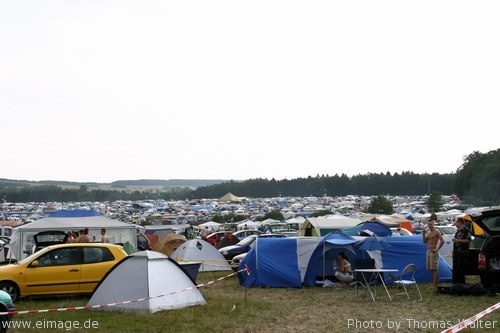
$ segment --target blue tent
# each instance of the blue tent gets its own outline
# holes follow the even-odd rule
[[[315,285],[317,278],[321,276],[322,281],[326,276],[330,276],[334,274],[333,269],[333,262],[337,257],[340,251],[343,251],[355,255],[355,251],[353,247],[359,241],[343,233],[344,232],[337,231],[324,236],[322,241],[318,245],[312,255],[307,268],[303,283],[310,286]]]
[[[240,269],[248,266],[249,272],[243,272],[238,274],[240,284],[246,287],[302,287],[304,278],[311,256],[323,239],[318,237],[312,237],[308,238],[256,238],[255,247],[249,251],[240,264]]]
[[[359,224],[354,227],[350,228],[342,229],[343,233],[348,235],[355,236],[360,235],[360,231],[364,230],[368,230],[374,233],[375,235],[380,237],[391,236],[392,232],[389,227],[379,222],[373,221],[367,221]]]
[[[380,251],[384,267],[389,268],[395,268],[399,270],[399,273],[395,273],[394,275],[398,276],[407,264],[414,263],[416,267],[415,279],[419,282],[432,282],[432,272],[426,269],[426,257],[427,245],[422,242],[422,237],[418,235],[414,235],[412,236],[390,237],[384,237],[385,241],[392,245],[392,247],[384,251]],[[452,270],[444,258],[440,257],[439,260],[439,281],[451,281],[452,277]],[[387,275],[386,280],[387,283],[392,283],[393,280]]]
[[[240,269],[248,266],[250,273],[243,272],[238,275],[240,283],[246,287],[290,287],[315,286],[317,276],[326,276],[323,267],[327,267],[326,275],[329,275],[335,254],[343,248],[350,246],[349,239],[342,236],[330,234],[322,238],[316,237],[286,238],[276,238],[258,239],[254,248],[248,253],[240,264]],[[384,240],[392,245],[383,251],[367,251],[356,249],[354,254],[348,255],[353,263],[355,258],[361,258],[374,257],[380,267],[398,269],[400,273],[408,263],[414,263],[417,268],[415,277],[418,282],[432,282],[432,272],[425,269],[425,264],[427,245],[423,243],[420,236],[404,236],[400,237],[383,237]],[[445,259],[439,258],[439,275],[440,281],[450,281],[452,272]],[[389,275],[385,277],[387,283],[393,282]],[[398,276],[398,272],[393,275]]]

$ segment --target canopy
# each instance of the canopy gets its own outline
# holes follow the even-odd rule
[[[136,230],[135,225],[122,222],[108,218],[98,212],[90,210],[75,210],[73,211],[60,211],[53,214],[46,218],[43,218],[27,224],[14,228],[10,245],[10,259],[14,258],[18,260],[22,260],[30,253],[34,243],[33,237],[36,233],[49,230],[70,231],[77,231],[85,228],[89,228],[89,236],[91,240],[94,236],[100,240],[100,232],[101,228],[106,228],[111,243],[123,244],[128,243],[135,249],[137,249]]]

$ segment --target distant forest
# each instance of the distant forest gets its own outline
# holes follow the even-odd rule
[[[344,174],[331,176],[325,175],[287,180],[263,179],[252,179],[244,181],[208,181],[198,180],[197,188],[189,187],[192,182],[184,180],[174,182],[161,180],[120,181],[112,183],[110,189],[93,189],[88,185],[93,183],[80,184],[77,188],[62,187],[69,183],[53,181],[33,186],[27,182],[23,183],[7,180],[0,180],[0,198],[7,202],[61,202],[163,199],[189,200],[207,198],[218,198],[229,192],[237,196],[257,198],[285,196],[301,196],[388,195],[423,195],[435,192],[445,195],[456,194],[467,203],[475,205],[500,205],[500,149],[486,153],[474,152],[464,158],[463,164],[453,174],[416,174],[412,172],[376,174],[372,173],[350,177]],[[117,190],[132,185],[142,185],[144,189],[128,191]],[[74,186],[79,183],[70,183]]]

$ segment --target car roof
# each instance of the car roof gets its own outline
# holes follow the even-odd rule
[[[282,234],[261,234],[257,236],[260,238],[283,238],[287,237],[286,235]]]
[[[105,243],[92,242],[88,243],[69,243],[52,245],[44,248],[45,249],[53,249],[69,247],[115,247],[122,248],[122,246],[120,245],[115,244],[111,243]]]

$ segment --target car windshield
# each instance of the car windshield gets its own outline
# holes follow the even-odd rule
[[[44,250],[49,248],[46,248],[42,250],[34,253],[29,256],[18,262],[16,263],[19,264],[23,264],[27,262],[29,262],[40,256],[42,254],[46,252],[46,250]]]
[[[272,232],[280,232],[289,231],[289,228],[287,224],[271,224],[270,223],[269,228]]]

